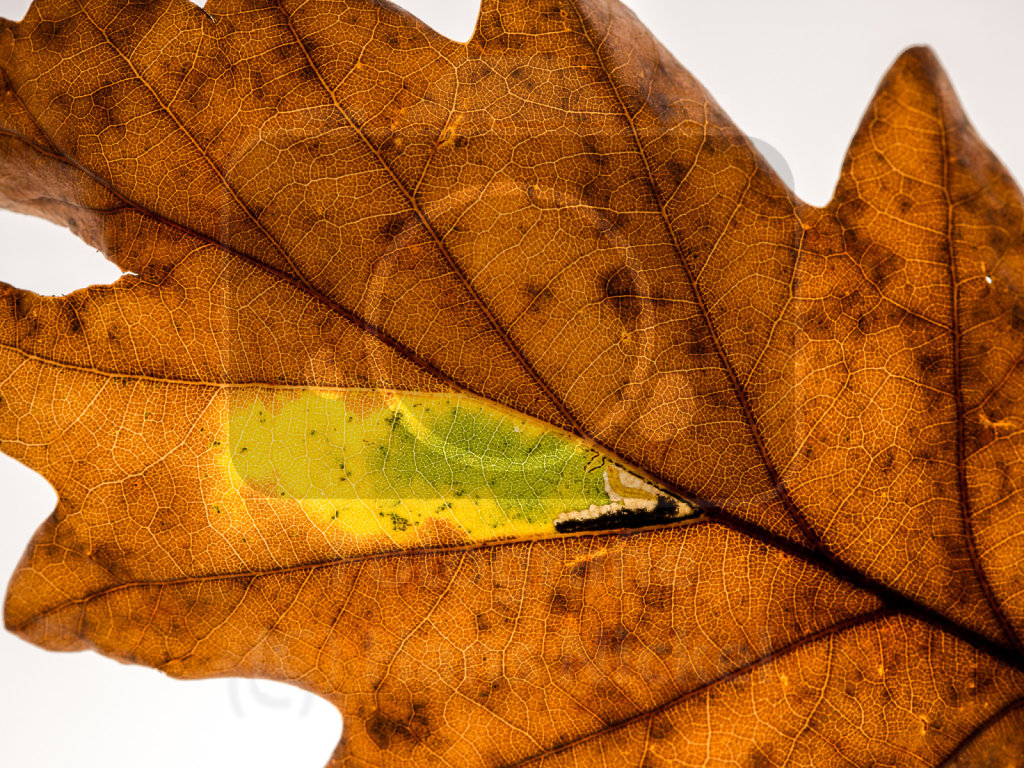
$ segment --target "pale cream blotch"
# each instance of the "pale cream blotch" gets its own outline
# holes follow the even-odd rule
[[[222,453],[230,485],[251,498],[255,490],[276,506],[301,507],[305,517],[323,532],[354,543],[387,540],[403,548],[456,540],[471,541],[552,534],[559,531],[628,527],[692,517],[693,511],[571,436],[469,396],[378,391],[263,390],[258,395],[236,398],[229,409],[228,439]]]

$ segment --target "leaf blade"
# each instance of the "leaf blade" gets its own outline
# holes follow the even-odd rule
[[[938,765],[1014,718],[1023,662],[1013,646],[1020,607],[1011,582],[1017,546],[1003,534],[1015,515],[1016,314],[1021,194],[969,129],[914,134],[923,109],[892,93],[902,87],[934,109],[958,111],[944,76],[920,50],[903,56],[874,100],[871,114],[888,110],[892,133],[875,156],[866,151],[883,120],[864,121],[832,207],[812,210],[791,196],[691,78],[617,4],[486,4],[475,39],[459,47],[381,5],[353,3],[350,27],[313,36],[336,46],[345,96],[362,114],[344,130],[308,128],[309,116],[348,114],[315,64],[316,42],[279,26],[281,7],[213,2],[205,15],[183,2],[147,2],[136,16],[113,4],[91,5],[87,24],[69,4],[38,2],[26,27],[4,26],[0,62],[13,89],[0,100],[1,167],[28,171],[0,185],[4,202],[66,221],[140,275],[111,288],[48,301],[5,292],[3,448],[60,481],[62,506],[34,539],[6,604],[8,625],[51,647],[93,647],[185,676],[238,672],[287,678],[333,698],[356,725],[338,751],[338,763],[553,762],[613,750],[653,764],[675,761],[700,727],[688,709],[669,732],[657,713],[689,692],[706,706],[739,686],[778,695],[789,657],[773,637],[760,643],[761,666],[717,676],[695,666],[682,625],[746,656],[756,644],[737,617],[753,601],[763,612],[752,624],[810,639],[792,654],[814,669],[771,736],[750,727],[762,712],[713,728],[723,754],[784,755],[812,764],[842,754],[898,762],[910,755]],[[301,519],[302,543],[263,499],[245,497],[241,522],[219,527],[210,517],[211,445],[230,421],[226,390],[405,385],[410,391],[468,391],[579,436],[659,487],[698,504],[711,522],[680,528],[343,555]],[[89,37],[117,47],[133,87],[160,108],[120,119],[93,67],[46,92],[33,67],[82,55]],[[884,749],[843,732],[820,736],[820,712],[841,713],[866,696],[878,728],[902,724]],[[919,287],[925,257],[944,267],[954,298],[952,316]],[[514,664],[490,645],[486,601],[501,602]],[[793,616],[771,601],[775,582],[743,583],[764,570],[787,574]],[[917,710],[872,695],[889,683],[938,703]],[[125,127],[154,113],[178,125],[141,133],[134,152]],[[903,202],[886,183],[918,184],[903,217],[875,215]],[[255,113],[277,121],[271,142],[244,138]],[[202,62],[198,80],[168,78],[175,55]],[[71,143],[56,166],[46,124]],[[836,688],[832,666],[862,676],[847,691]],[[549,649],[560,638],[572,646],[570,670]],[[915,461],[931,485],[918,492],[908,478]],[[289,108],[259,106],[270,88]],[[411,82],[416,60],[437,77]],[[519,43],[535,54],[528,64],[510,54]],[[172,169],[180,179],[165,188],[154,180]],[[685,617],[672,606],[679,598],[695,601]],[[177,117],[196,96],[206,109]],[[190,157],[207,170],[185,180]],[[353,84],[393,78],[377,91]],[[398,191],[366,184],[385,175]],[[144,422],[159,412],[164,434]],[[920,182],[939,167],[942,183]],[[929,222],[945,209],[946,230]],[[476,723],[472,739],[456,723]]]

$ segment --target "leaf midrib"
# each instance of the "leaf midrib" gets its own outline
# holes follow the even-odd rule
[[[24,629],[47,616],[128,589],[162,588],[225,581],[245,582],[255,579],[274,578],[307,571],[351,566],[397,558],[445,557],[472,551],[518,546],[530,547],[547,542],[556,542],[574,538],[626,540],[689,525],[719,525],[806,562],[852,587],[874,595],[888,610],[920,620],[951,636],[959,639],[1007,666],[1024,672],[1024,657],[1016,651],[950,619],[937,611],[840,562],[826,558],[819,552],[705,503],[708,519],[622,533],[592,532],[539,536],[529,539],[492,540],[467,544],[373,552],[270,568],[198,575],[167,579],[127,581],[71,599],[64,600],[34,614],[17,629]]]

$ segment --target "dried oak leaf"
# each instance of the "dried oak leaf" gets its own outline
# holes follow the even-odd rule
[[[473,39],[455,44],[394,7],[371,0],[210,0],[205,12],[185,0],[38,0],[23,22],[0,27],[0,201],[68,226],[134,275],[59,299],[5,287],[0,300],[1,448],[51,480],[61,501],[30,544],[6,599],[7,627],[53,650],[92,649],[184,678],[242,674],[288,681],[334,701],[346,719],[333,765],[577,766],[1018,764],[1024,754],[1024,593],[1019,586],[1024,376],[1024,208],[1019,190],[969,125],[932,53],[908,50],[887,74],[853,142],[832,204],[817,209],[795,199],[693,78],[615,0],[485,0]],[[566,518],[609,528],[566,533]]]

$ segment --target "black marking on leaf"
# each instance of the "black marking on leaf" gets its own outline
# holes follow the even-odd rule
[[[653,510],[627,508],[593,517],[566,519],[555,521],[555,530],[559,533],[572,533],[586,531],[597,531],[623,529],[631,529],[668,524],[692,515],[681,516],[679,502],[667,496],[661,496]]]

